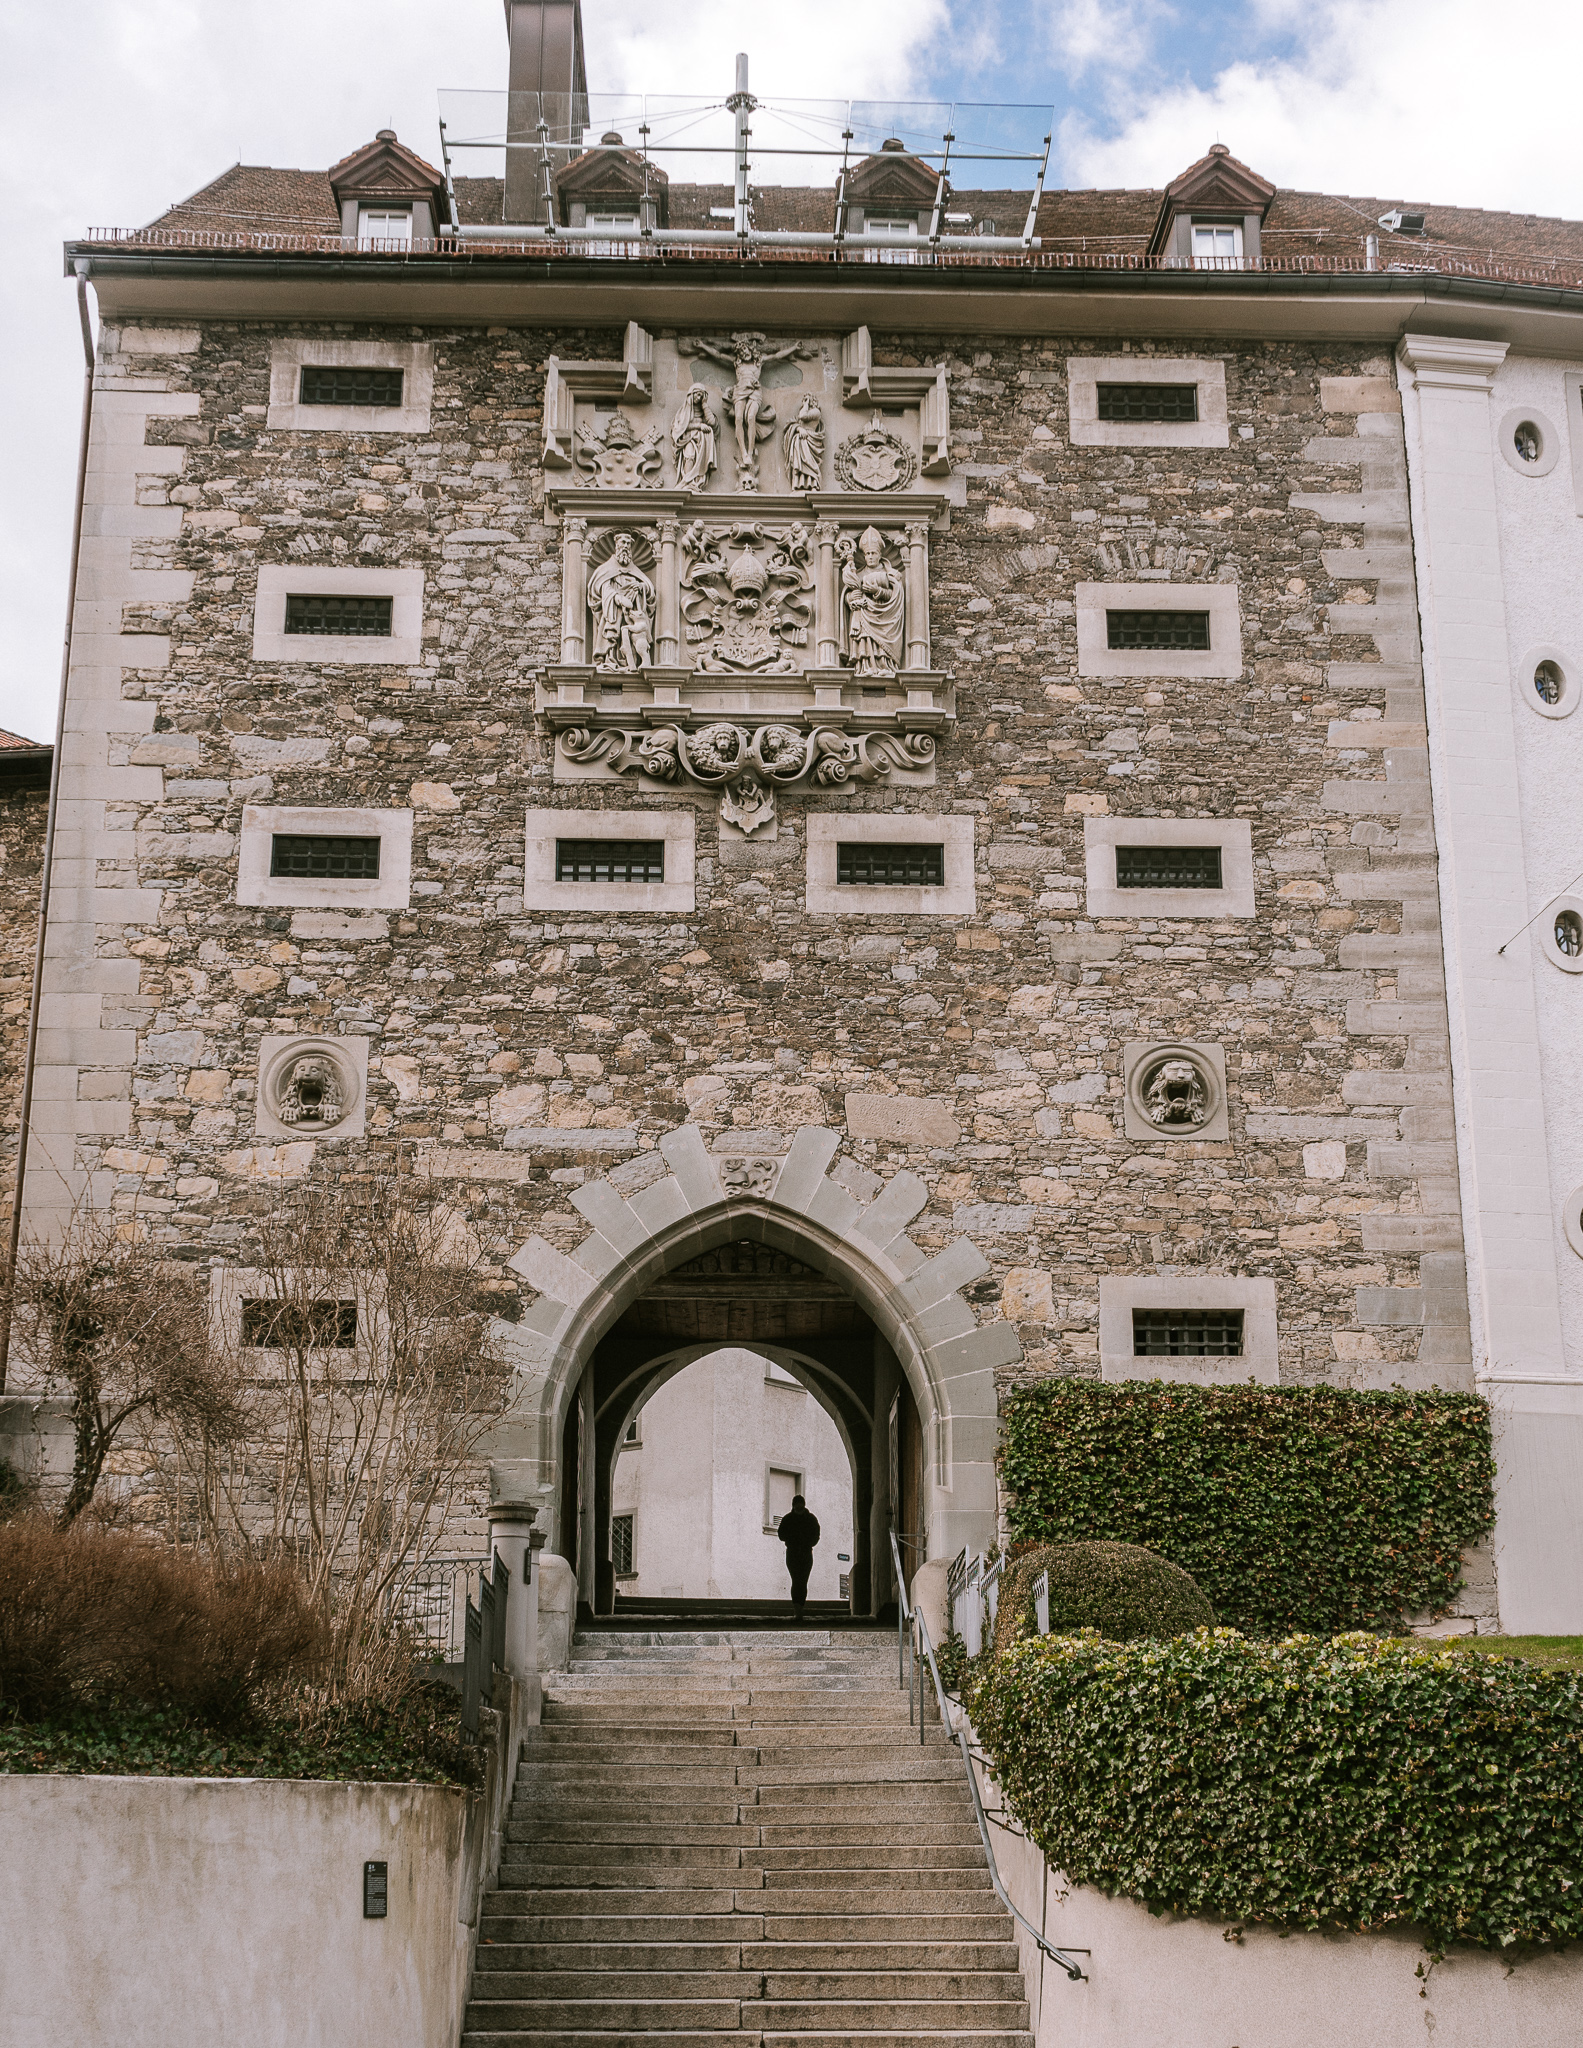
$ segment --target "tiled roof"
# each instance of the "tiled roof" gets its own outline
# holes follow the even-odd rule
[[[1410,262],[1430,250],[1509,261],[1583,261],[1583,220],[1282,189],[1272,199],[1264,227],[1266,255],[1315,251],[1360,256],[1363,236],[1379,233],[1383,259]],[[339,234],[340,221],[327,173],[237,164],[150,224],[153,228]],[[1036,234],[1053,249],[1138,253],[1146,246],[1164,196],[1159,187],[1046,191],[1040,204]],[[755,220],[761,228],[825,233],[834,226],[833,188],[763,187],[754,192]],[[1021,234],[1028,196],[1024,191],[953,190],[949,210],[995,221],[1001,234]],[[668,214],[672,228],[721,226],[709,209],[731,205],[730,186],[671,183]],[[501,221],[504,183],[498,178],[459,177],[454,184],[462,222],[482,226]],[[1426,215],[1423,235],[1393,236],[1377,227],[1379,217],[1396,206]]]
[[[50,743],[37,741],[0,729],[0,750],[13,749],[28,751],[51,751]]]

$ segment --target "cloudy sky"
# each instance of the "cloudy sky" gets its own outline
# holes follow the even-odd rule
[[[1220,139],[1278,184],[1390,198],[1583,216],[1583,148],[1575,106],[1583,43],[1577,0],[1340,0],[836,0],[747,9],[717,0],[583,0],[591,90],[708,93],[729,89],[733,52],[746,41],[760,94],[1039,102],[1053,109],[1057,138],[1052,184],[1159,184]],[[436,88],[503,86],[505,53],[499,0],[115,0],[0,0],[0,146],[8,202],[0,221],[7,315],[0,328],[8,406],[0,462],[1,725],[45,738],[53,732],[75,457],[81,361],[70,287],[61,279],[60,241],[92,225],[138,225],[236,160],[323,168],[385,125],[433,157]]]

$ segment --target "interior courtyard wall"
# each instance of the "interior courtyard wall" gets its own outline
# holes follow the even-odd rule
[[[1144,450],[1070,444],[1068,359],[1151,351],[1125,342],[873,336],[876,363],[947,366],[958,499],[930,546],[934,663],[955,672],[959,711],[931,787],[782,797],[778,836],[764,845],[722,833],[714,799],[580,785],[579,807],[697,811],[694,912],[524,912],[524,812],[565,802],[535,710],[535,675],[561,653],[561,532],[546,516],[541,432],[546,357],[620,358],[620,332],[428,329],[436,381],[428,436],[270,428],[270,342],[303,328],[214,322],[180,330],[106,331],[86,562],[66,756],[78,872],[54,951],[40,1084],[70,1110],[35,1162],[28,1201],[41,1222],[88,1183],[201,1263],[243,1255],[249,1206],[295,1175],[403,1165],[435,1175],[487,1245],[496,1300],[509,1320],[531,1296],[506,1263],[532,1232],[568,1252],[587,1232],[569,1193],[689,1120],[713,1146],[828,1124],[858,1169],[920,1174],[931,1195],[910,1236],[926,1253],[967,1234],[992,1268],[971,1293],[977,1315],[1016,1326],[1023,1376],[1099,1372],[1099,1282],[1135,1274],[1273,1278],[1284,1381],[1470,1383],[1423,729],[1397,418],[1382,358],[1349,344],[1170,344],[1225,366],[1227,446]],[[237,904],[244,806],[411,809],[410,901],[373,912]],[[803,895],[810,819],[821,814],[945,816],[972,822],[977,908],[946,917],[810,914]],[[1087,916],[1085,821],[1158,816],[1249,821],[1257,914],[1250,919]],[[402,666],[253,660],[257,575],[264,566],[394,566],[423,572],[422,658]],[[1243,663],[1232,676],[1079,677],[1078,585],[1130,582],[1163,566],[1170,580],[1236,588]],[[255,1128],[260,1041],[305,1032],[367,1041],[365,1136],[279,1141]],[[1138,1040],[1216,1045],[1225,1059],[1226,1138],[1138,1140],[1125,1128],[1123,1059]],[[337,326],[338,342],[394,331]]]

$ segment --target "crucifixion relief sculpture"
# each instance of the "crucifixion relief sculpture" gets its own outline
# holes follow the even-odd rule
[[[676,459],[676,486],[680,491],[704,491],[717,464],[717,418],[709,387],[694,380],[673,418],[670,432]]]
[[[677,348],[680,355],[706,355],[732,371],[731,411],[736,463],[735,487],[742,492],[759,491],[758,447],[774,431],[775,413],[762,391],[762,371],[767,365],[793,356],[810,357],[818,355],[818,344],[796,340],[774,348],[760,331],[736,331],[721,342],[702,337],[678,338]]]
[[[836,543],[836,553],[841,562],[840,583],[843,656],[855,674],[879,677],[894,676],[902,664],[906,605],[904,574],[889,558],[885,539],[872,524],[854,541],[849,534]]]
[[[793,491],[804,494],[818,491],[822,486],[825,433],[821,410],[813,396],[808,394],[784,429],[782,447],[788,481]]]
[[[588,582],[588,602],[594,618],[593,665],[602,670],[637,671],[652,664],[656,596],[654,584],[635,561],[633,536],[619,532],[615,537],[612,553],[591,575]]]

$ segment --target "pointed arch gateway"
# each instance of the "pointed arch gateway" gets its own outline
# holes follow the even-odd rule
[[[663,1135],[657,1147],[577,1190],[570,1199],[591,1230],[569,1255],[534,1236],[509,1264],[538,1294],[516,1327],[517,1348],[530,1386],[500,1432],[500,1447],[533,1459],[551,1548],[578,1561],[580,1599],[608,1604],[610,1469],[620,1428],[645,1394],[693,1359],[735,1344],[775,1357],[805,1383],[835,1420],[852,1457],[854,1480],[853,1610],[873,1613],[894,1597],[886,1533],[909,1486],[898,1475],[897,1418],[916,1417],[913,1442],[899,1452],[903,1473],[912,1461],[918,1558],[989,1546],[997,1530],[995,1368],[1021,1359],[1015,1328],[999,1319],[982,1324],[962,1293],[990,1269],[966,1237],[931,1255],[912,1242],[907,1227],[929,1201],[926,1183],[905,1170],[884,1181],[851,1160],[836,1161],[841,1135],[823,1126],[801,1126],[784,1153],[708,1149],[701,1127],[689,1122]],[[725,1148],[753,1134],[721,1133],[714,1140]]]

